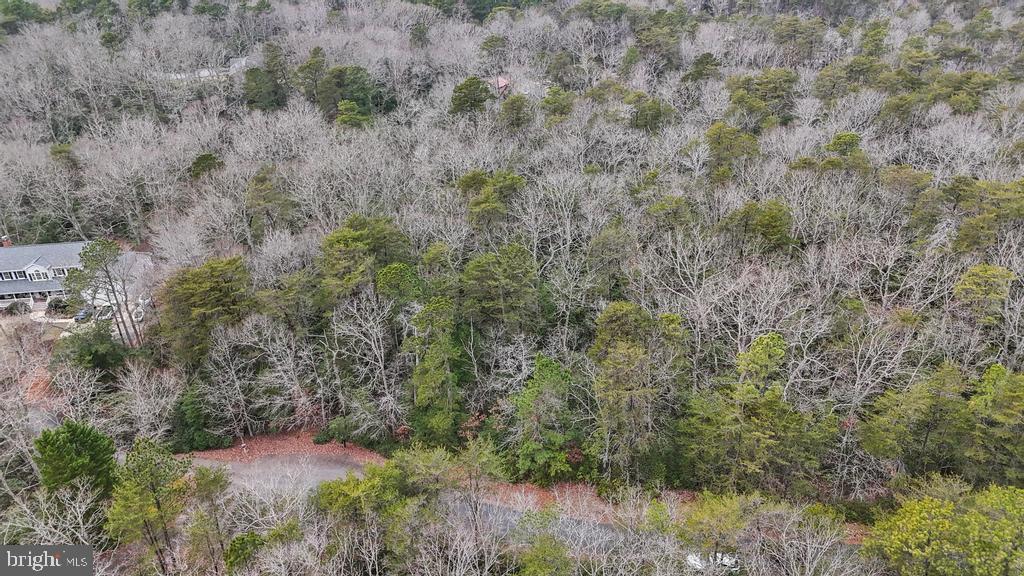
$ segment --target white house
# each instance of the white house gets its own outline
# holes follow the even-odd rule
[[[63,280],[70,269],[81,268],[79,253],[87,242],[71,242],[13,246],[5,236],[0,241],[0,308],[4,308],[16,301],[23,301],[30,305],[35,302],[44,303],[55,297],[64,297]]]

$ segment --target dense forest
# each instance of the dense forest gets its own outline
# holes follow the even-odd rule
[[[77,282],[96,280],[123,251],[150,252],[157,266],[145,279],[158,312],[136,328],[95,321],[53,344],[29,321],[5,331],[0,410],[0,533],[4,543],[84,543],[96,548],[97,574],[392,575],[1021,575],[1024,564],[1024,5],[980,0],[327,0],[62,0],[56,5],[0,0],[0,232],[17,244],[93,240]],[[307,492],[233,486],[227,469],[191,467],[187,454],[291,429],[314,431],[317,443],[348,443],[378,451],[387,461]],[[566,503],[523,514],[489,504],[488,487],[498,481],[541,485],[588,484],[612,505],[610,517],[594,520]],[[41,426],[29,385],[47,373],[53,426]]]

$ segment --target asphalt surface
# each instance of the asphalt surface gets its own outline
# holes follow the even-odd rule
[[[302,490],[314,488],[322,482],[346,477],[350,473],[361,475],[362,468],[359,464],[341,456],[325,455],[268,455],[249,461],[240,462],[236,461],[227,462],[196,457],[193,458],[193,465],[213,467],[222,466],[228,469],[233,483],[248,486],[263,485],[278,488],[292,487]]]

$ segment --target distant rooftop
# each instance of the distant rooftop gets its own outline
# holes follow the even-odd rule
[[[80,266],[79,252],[88,244],[80,241],[45,244],[17,245],[6,247],[0,247],[0,271],[13,271],[22,270],[32,264],[61,268]]]

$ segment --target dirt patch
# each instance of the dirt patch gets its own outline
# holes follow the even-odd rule
[[[865,540],[870,534],[870,527],[866,525],[855,523],[844,523],[845,536],[844,543],[850,545],[854,545],[859,546],[863,544]]]
[[[587,520],[606,524],[614,522],[616,514],[615,506],[599,496],[593,487],[583,483],[575,482],[559,483],[547,488],[530,483],[499,483],[491,484],[489,492],[484,499],[487,503],[521,512],[542,510],[546,508],[553,508],[559,511],[561,515],[580,520]]]
[[[50,385],[51,381],[51,375],[45,367],[41,367],[28,376],[24,383],[26,391],[26,398],[29,403],[34,404],[44,405],[50,402],[53,394],[53,390]]]
[[[201,459],[222,462],[250,462],[270,456],[335,456],[345,458],[361,465],[385,463],[386,458],[378,453],[355,445],[333,442],[318,444],[313,442],[314,432],[306,430],[264,435],[236,440],[232,447],[195,452],[191,454]]]
[[[498,505],[519,511],[538,510],[556,504],[555,496],[551,490],[529,483],[509,483],[499,482],[491,485],[489,492],[485,499],[488,503]]]

